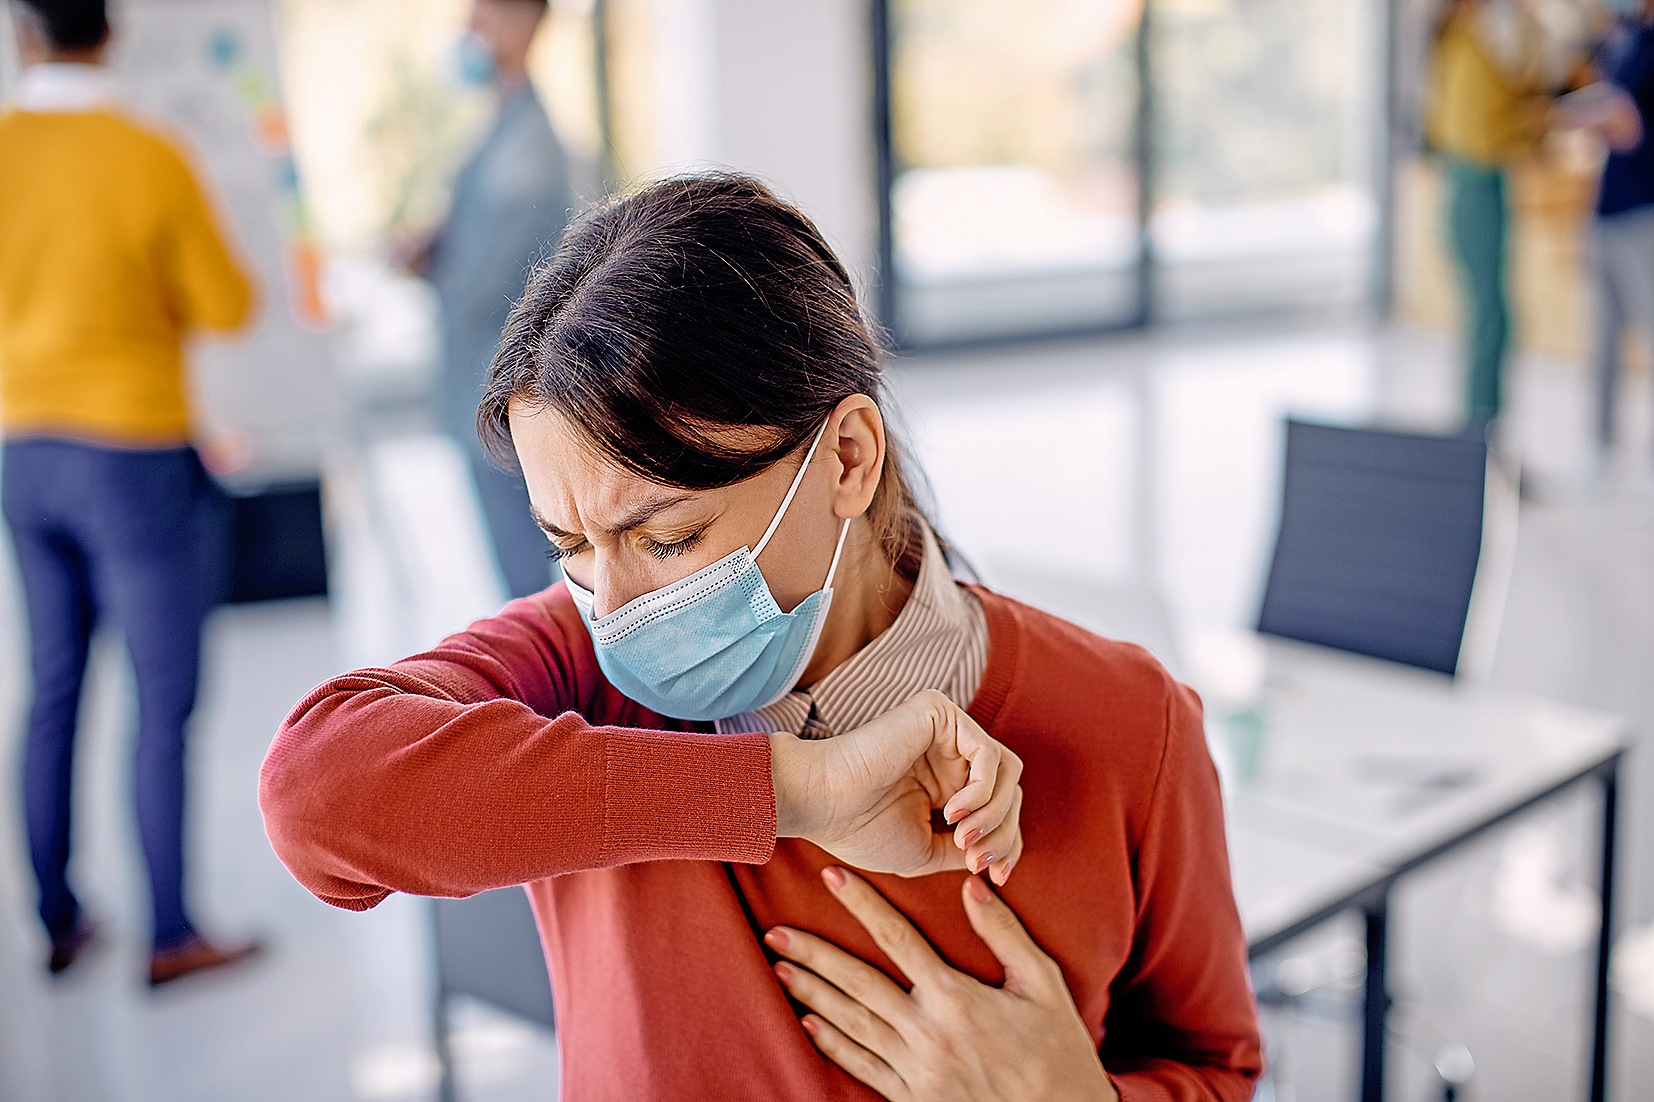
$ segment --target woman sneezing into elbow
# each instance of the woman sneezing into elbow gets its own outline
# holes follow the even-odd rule
[[[396,891],[451,898],[521,883],[535,908],[557,1003],[564,1098],[572,1102],[851,1100],[1249,1099],[1261,1066],[1259,1035],[1227,863],[1220,796],[1195,698],[1149,655],[950,576],[950,550],[915,503],[901,446],[886,419],[879,351],[844,268],[805,215],[743,175],[698,175],[655,183],[586,213],[532,278],[509,320],[477,419],[485,445],[519,470],[564,580],[402,662],[330,679],[297,704],[268,753],[260,798],[275,850],[305,887],[330,904],[364,910]]]

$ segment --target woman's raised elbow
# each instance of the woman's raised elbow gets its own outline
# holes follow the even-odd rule
[[[351,808],[359,803],[363,764],[348,750],[355,742],[342,727],[339,707],[354,694],[329,690],[324,684],[296,706],[279,729],[260,770],[258,798],[268,837],[281,860],[303,881],[301,867],[327,850],[330,838],[337,838]]]
[[[295,732],[285,725],[278,734],[260,770],[258,799],[267,835],[280,858],[293,869],[295,850],[306,848],[307,834],[325,829],[325,807],[332,802],[328,770],[317,768],[290,744]]]

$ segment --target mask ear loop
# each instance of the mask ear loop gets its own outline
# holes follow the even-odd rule
[[[852,518],[845,518],[828,573],[823,585],[823,589],[830,589],[842,551]]]
[[[751,553],[754,560],[760,555],[776,530],[793,498],[800,486],[805,473],[829,422],[825,420],[816,434],[801,466],[779,508],[766,531]],[[843,537],[841,533],[841,547]]]

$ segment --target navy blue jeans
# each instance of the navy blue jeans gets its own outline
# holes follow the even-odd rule
[[[25,439],[5,442],[0,497],[23,581],[31,643],[33,685],[23,773],[25,815],[42,921],[53,938],[70,932],[79,918],[79,905],[68,884],[74,745],[82,686],[94,625],[105,617],[122,631],[131,657],[139,702],[134,779],[137,820],[151,887],[154,946],[164,949],[188,939],[193,931],[184,903],[185,730],[196,699],[203,622],[222,591],[227,544],[222,500],[192,449],[123,450],[55,439]]]

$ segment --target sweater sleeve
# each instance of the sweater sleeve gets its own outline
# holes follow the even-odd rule
[[[186,330],[205,328],[225,333],[242,327],[251,317],[255,299],[252,282],[232,253],[220,229],[217,217],[195,174],[182,154],[173,153],[169,184],[170,216],[168,223],[168,266],[174,310]]]
[[[519,602],[427,652],[385,669],[358,670],[323,683],[298,703],[279,731],[261,771],[260,802],[271,844],[297,880],[328,904],[366,910],[394,891],[457,897],[570,872],[650,860],[685,859],[762,863],[774,850],[776,818],[767,735],[738,736],[593,725],[586,713],[634,708],[602,680],[588,649],[570,643],[572,604],[560,587]]]
[[[1168,679],[1165,749],[1140,839],[1136,863],[1137,914],[1132,959],[1114,984],[1100,1055],[1124,1102],[1250,1099],[1263,1066],[1255,1000],[1250,986],[1244,937],[1232,891],[1218,778],[1205,744],[1199,700],[1191,690]]]

